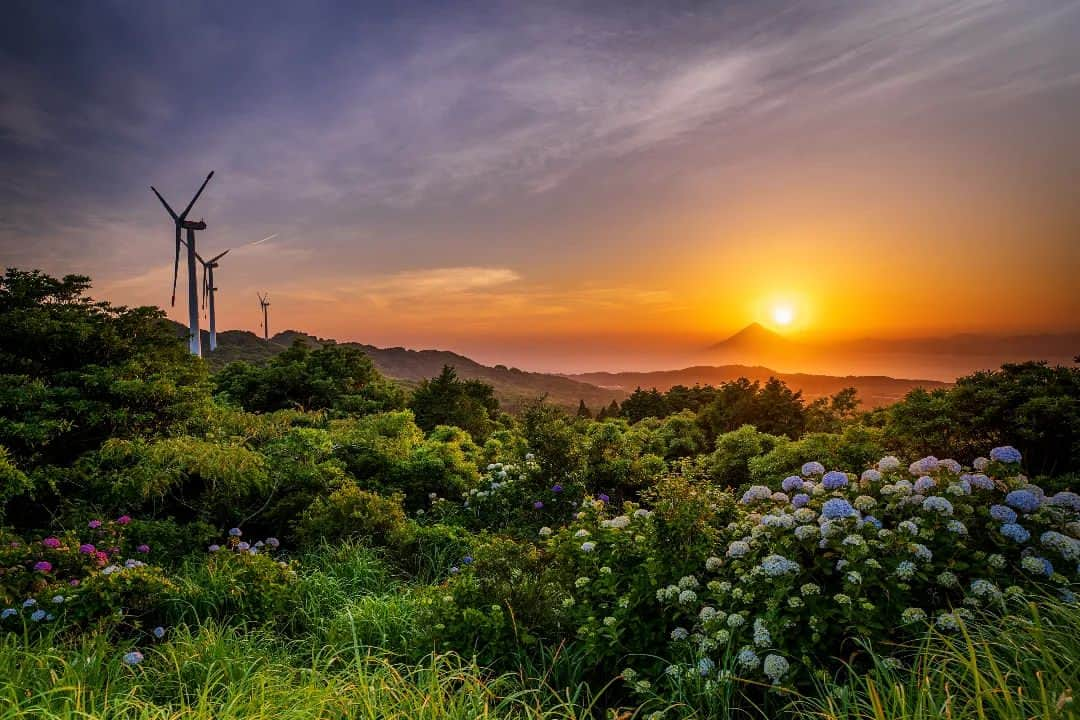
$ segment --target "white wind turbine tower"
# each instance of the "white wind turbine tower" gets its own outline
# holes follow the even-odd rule
[[[218,261],[233,249],[229,248],[209,260],[205,260],[196,252],[196,257],[203,267],[203,307],[208,310],[209,322],[209,351],[217,350],[215,295],[218,289],[215,284],[214,277],[214,270],[219,267]],[[276,233],[259,240],[248,243],[239,247],[238,251],[250,246],[258,245],[278,237]]]
[[[259,300],[263,315],[263,321],[262,325],[264,332],[264,340],[268,341],[269,337],[268,332],[268,309],[270,305],[268,292],[267,294],[258,293]]]
[[[212,170],[183,212],[177,215],[153,185],[151,189],[173,219],[175,227],[175,250],[173,291],[171,303],[175,306],[175,294],[178,271],[180,247],[183,242],[181,238],[181,230],[187,230],[188,301],[189,311],[189,348],[192,355],[201,356],[201,339],[199,325],[199,302],[196,281],[196,254],[195,231],[206,229],[206,223],[202,220],[196,222],[187,220],[187,216],[214,174]]]
[[[219,267],[219,260],[229,253],[231,249],[227,249],[209,260],[205,260],[196,252],[196,256],[203,268],[203,306],[208,309],[209,323],[209,350],[214,351],[217,347],[215,303],[215,296],[217,289],[214,283],[214,269]]]

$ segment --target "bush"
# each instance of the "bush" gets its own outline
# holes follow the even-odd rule
[[[358,538],[367,540],[377,545],[390,545],[404,542],[408,533],[408,522],[402,505],[404,497],[400,492],[387,497],[361,489],[352,482],[348,482],[328,496],[317,498],[303,514],[297,526],[296,535],[301,542],[315,543],[321,540],[337,541],[347,538]]]
[[[864,639],[878,646],[922,630],[928,622],[945,631],[955,631],[975,608],[997,608],[1009,596],[1045,589],[1064,588],[1075,578],[1080,557],[1080,498],[1068,492],[1049,497],[1020,474],[1012,448],[991,454],[1009,461],[978,462],[987,471],[963,472],[956,461],[925,458],[904,469],[890,456],[859,476],[830,471],[813,462],[781,484],[751,487],[743,496],[736,519],[725,528],[712,555],[687,582],[695,591],[688,595],[682,585],[672,585],[661,595],[673,630],[671,652],[689,662],[689,667],[717,667],[717,662],[734,655],[741,675],[774,683],[789,682],[822,663],[857,651],[853,639]]]

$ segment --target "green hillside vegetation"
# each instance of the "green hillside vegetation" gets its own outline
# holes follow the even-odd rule
[[[621,403],[571,408],[534,396],[509,409],[494,387],[447,361],[406,387],[387,377],[363,346],[292,343],[267,357],[215,366],[187,354],[175,328],[158,309],[117,307],[87,298],[88,278],[7,270],[0,287],[0,720],[32,718],[777,718],[1075,718],[1080,652],[1076,598],[1080,551],[1080,367],[1030,362],[960,378],[953,387],[913,390],[894,405],[865,410],[846,388],[810,401],[778,378],[634,391]]]

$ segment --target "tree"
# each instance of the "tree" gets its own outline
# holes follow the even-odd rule
[[[909,452],[954,457],[966,461],[996,445],[1011,444],[1023,452],[1025,467],[1033,474],[1060,474],[1080,471],[1080,368],[1047,365],[1044,361],[1002,365],[1000,370],[978,372],[958,379],[955,388],[934,391],[914,390],[885,412],[885,434],[890,441]]]
[[[655,388],[645,391],[638,387],[621,405],[621,415],[632,423],[647,417],[663,418],[671,413],[663,395]]]
[[[819,398],[810,403],[806,408],[807,422],[807,429],[811,432],[838,432],[844,424],[854,419],[857,408],[861,401],[857,398],[857,390],[853,386],[841,390],[831,396]]]
[[[240,362],[229,363],[215,378],[217,392],[252,412],[267,412],[291,408],[303,410],[334,410],[341,413],[364,414],[403,408],[405,395],[397,386],[382,376],[365,353],[358,348],[329,344],[315,350],[310,349],[298,338],[288,350],[277,355],[261,366]]]
[[[499,405],[492,386],[477,380],[460,380],[452,366],[445,366],[438,377],[423,380],[414,392],[409,404],[420,427],[429,432],[439,425],[449,425],[458,427],[469,432],[476,441],[482,442],[492,431],[499,412]]]
[[[20,522],[31,524],[78,480],[77,460],[110,438],[154,436],[181,431],[208,414],[210,396],[205,365],[189,354],[160,309],[146,307],[129,308],[91,300],[86,294],[91,285],[88,277],[71,275],[58,279],[40,272],[7,269],[0,282],[0,444],[7,449],[9,463],[18,468],[26,495],[36,495],[40,505],[23,504],[17,513]]]
[[[800,392],[794,392],[778,379],[772,376],[763,387],[756,381],[752,382],[745,378],[725,383],[718,389],[715,399],[699,413],[699,420],[710,439],[745,425],[752,425],[762,432],[794,438],[799,436],[806,428],[806,411]]]
[[[577,411],[577,415],[579,418],[590,419],[592,418],[592,413],[586,405],[583,399],[579,400],[579,406]]]

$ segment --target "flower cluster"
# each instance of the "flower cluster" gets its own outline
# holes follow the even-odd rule
[[[956,629],[971,615],[967,607],[991,607],[1045,585],[1063,588],[1080,573],[1080,497],[1066,490],[1050,497],[1015,470],[1021,455],[1013,448],[1004,446],[967,471],[956,460],[924,457],[906,467],[894,456],[886,456],[851,482],[851,475],[808,462],[799,475],[781,479],[776,491],[765,485],[752,487],[743,494],[734,520],[726,525],[691,594],[674,585],[655,594],[679,629],[680,645],[671,652],[693,652],[690,668],[723,666],[720,655],[730,649],[740,674],[776,683],[792,678],[791,658],[826,658],[840,654],[850,628],[857,624],[870,640],[898,640],[896,627],[919,633],[928,621],[944,632]],[[877,588],[891,588],[886,602]]]

